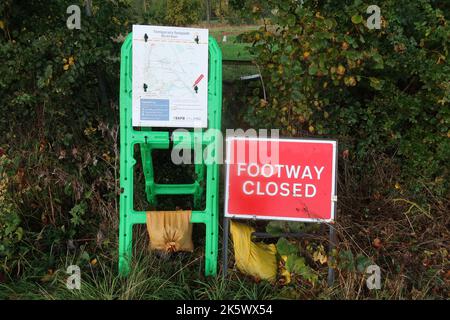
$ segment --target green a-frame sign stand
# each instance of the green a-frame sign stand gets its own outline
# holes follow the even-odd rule
[[[142,128],[136,131],[132,126],[132,33],[130,33],[122,46],[121,53],[120,86],[120,210],[119,241],[119,274],[124,275],[129,274],[132,255],[132,237],[134,224],[146,224],[146,212],[133,210],[134,189],[133,180],[136,161],[134,157],[134,147],[137,143],[140,147],[145,181],[146,198],[151,205],[156,205],[157,195],[194,195],[194,210],[191,215],[191,223],[204,223],[206,227],[205,252],[205,275],[217,275],[218,244],[219,174],[218,160],[221,142],[219,135],[221,124],[222,96],[222,56],[218,45],[214,38],[209,37],[208,125],[208,130],[174,132],[169,138],[169,131],[155,131],[150,128]],[[195,150],[208,148],[207,158],[203,159],[203,154],[196,153],[195,171],[197,175],[193,184],[155,184],[152,157],[152,149],[169,149],[171,139],[177,148],[190,148]],[[205,208],[199,208],[205,195]],[[206,178],[206,191],[202,186]]]

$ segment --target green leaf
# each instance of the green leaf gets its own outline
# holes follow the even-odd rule
[[[343,270],[352,271],[355,269],[353,253],[349,250],[344,250],[339,252],[338,267]]]
[[[292,14],[289,14],[287,18],[287,24],[291,27],[295,25],[296,21],[296,16]]]
[[[289,255],[287,260],[286,263],[286,269],[290,272],[299,274],[304,266],[305,266],[305,259],[302,257],[298,257],[298,256],[294,254],[290,254],[292,255]]]
[[[365,272],[366,268],[370,265],[373,264],[372,260],[368,257],[364,255],[360,254],[358,254],[356,258],[356,262],[357,270],[362,273]]]
[[[15,233],[17,236],[17,238],[19,241],[22,240],[24,232],[22,227],[18,227],[15,232]]]
[[[298,247],[295,245],[291,243],[286,239],[284,238],[280,238],[277,243],[276,248],[277,246],[277,250],[280,255],[284,255],[288,256],[292,254],[297,254],[298,252]]]
[[[266,228],[266,232],[267,232],[272,235],[277,236],[284,232],[282,223],[283,224],[284,222],[282,221],[271,221],[267,224]]]
[[[306,224],[302,222],[290,222],[288,226],[290,232],[300,233],[301,232],[305,232],[306,226]]]
[[[83,252],[80,258],[83,261],[90,261],[90,256],[88,252],[87,251],[83,251]]]
[[[384,82],[385,81],[372,77],[369,78],[370,82],[370,86],[376,90],[381,90],[383,86]]]
[[[352,23],[357,24],[359,24],[363,22],[363,17],[361,15],[355,14],[357,15],[353,15],[351,18]]]
[[[335,21],[331,19],[325,19],[324,22],[325,26],[329,29],[332,29],[335,25]]]
[[[87,205],[84,201],[80,203],[75,205],[70,211],[69,213],[71,214],[72,218],[70,219],[71,223],[75,226],[82,225],[84,224],[84,219],[83,221],[82,217],[85,213],[87,208]]]
[[[303,257],[299,257],[296,255],[290,255],[287,260],[286,263],[286,267],[287,271],[300,275],[300,276],[309,281],[314,283],[318,281],[318,276],[310,266],[306,265],[305,260]]]
[[[312,75],[316,75],[318,70],[317,66],[315,64],[311,64],[308,70],[309,74]]]

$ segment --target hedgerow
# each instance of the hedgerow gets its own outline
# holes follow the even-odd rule
[[[4,270],[14,273],[20,264],[32,258],[31,252],[40,253],[45,252],[47,257],[43,259],[39,253],[36,257],[43,270],[52,266],[55,255],[66,251],[67,241],[106,232],[101,225],[102,221],[116,222],[114,210],[116,198],[116,172],[114,167],[117,151],[115,141],[117,134],[118,111],[117,106],[119,75],[120,36],[129,31],[128,6],[124,1],[108,1],[92,8],[92,16],[87,16],[81,0],[81,29],[69,30],[65,23],[69,16],[66,12],[68,4],[64,1],[43,1],[37,0],[22,2],[6,0],[0,3],[0,144],[2,155],[0,166],[1,192],[7,200],[0,203],[0,272]],[[97,244],[101,245],[105,237],[100,237]],[[26,250],[28,255],[19,254]]]
[[[383,1],[378,4],[381,10],[381,29],[369,29],[366,25],[368,5],[362,1],[306,1],[302,7],[298,1],[248,1],[248,11],[254,12],[255,18],[265,14],[264,25],[258,30],[247,34],[245,39],[253,41],[252,51],[262,72],[265,87],[258,86],[246,102],[246,108],[242,108],[249,126],[281,128],[284,136],[316,135],[340,138],[342,152],[347,149],[355,164],[365,163],[369,154],[384,154],[395,159],[401,166],[401,175],[394,180],[418,196],[427,186],[442,197],[448,195],[449,188],[450,130],[450,67],[449,56],[450,42],[449,7],[436,1],[427,0],[413,1]],[[262,99],[264,90],[268,100]]]

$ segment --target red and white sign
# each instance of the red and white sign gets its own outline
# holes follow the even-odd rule
[[[226,141],[227,154],[226,161],[227,173],[226,177],[225,206],[225,217],[234,218],[243,218],[321,222],[334,222],[336,195],[336,158],[337,141],[325,140],[291,139],[269,139],[242,137],[229,137]]]

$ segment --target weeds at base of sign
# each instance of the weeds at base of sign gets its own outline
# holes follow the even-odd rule
[[[272,284],[282,287],[300,287],[306,290],[311,290],[317,287],[325,280],[324,268],[338,270],[340,275],[345,275],[349,272],[356,272],[359,276],[364,278],[367,267],[375,263],[373,259],[361,253],[354,255],[351,250],[345,248],[349,245],[344,243],[340,250],[334,248],[328,252],[324,243],[328,239],[320,234],[310,234],[309,238],[304,237],[300,239],[283,237],[279,230],[281,225],[285,234],[294,235],[306,235],[303,233],[289,233],[289,231],[296,230],[300,230],[310,232],[317,232],[324,229],[324,225],[298,223],[297,222],[275,221],[271,221],[266,227],[266,231],[273,231],[266,233],[260,232],[256,234],[260,237],[252,238],[252,241],[262,241],[275,244],[277,253],[277,275],[276,282],[272,280]],[[264,279],[250,275],[244,272],[235,264],[234,269],[239,271],[254,281],[258,283]],[[274,224],[278,227],[274,229]],[[292,224],[292,228],[288,227]]]
[[[235,262],[233,267],[256,282],[263,280],[268,281],[275,285],[282,286],[294,285],[312,289],[317,286],[323,277],[323,273],[319,270],[328,267],[328,284],[332,285],[334,281],[334,268],[336,267],[336,249],[331,249],[329,255],[322,242],[327,240],[326,236],[310,233],[317,231],[325,231],[326,225],[298,223],[300,222],[274,221],[270,221],[265,228],[267,232],[253,232],[252,237],[247,240],[249,242],[246,246],[242,244],[243,238],[238,239],[238,246],[233,244]],[[258,259],[258,255],[267,255],[267,252],[258,252],[269,249],[263,246],[274,245],[277,267],[273,272],[276,273],[276,277],[270,279],[259,276],[262,269],[270,274],[271,262],[269,258],[263,259]],[[256,243],[265,242],[259,250],[254,248],[250,255],[254,259],[242,267],[242,262],[238,262],[238,257],[243,254],[240,250],[250,247],[252,242]],[[223,274],[226,275],[227,257],[225,254],[224,259]],[[254,224],[261,225],[262,221],[254,220]],[[333,270],[332,278],[330,280],[330,270]],[[235,237],[236,227],[235,227],[233,242]],[[254,265],[258,263],[261,265]]]

